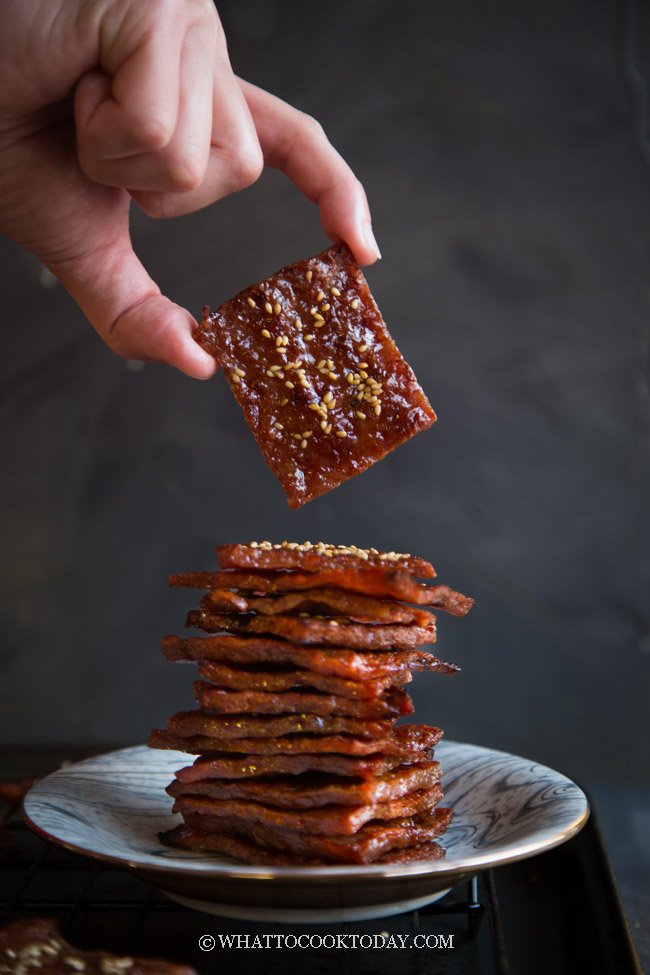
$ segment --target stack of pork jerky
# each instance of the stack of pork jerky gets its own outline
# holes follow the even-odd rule
[[[162,842],[179,848],[226,853],[255,865],[318,865],[330,863],[397,863],[440,858],[445,851],[435,840],[447,829],[452,811],[440,807],[442,770],[431,751],[443,734],[439,728],[414,724],[394,727],[398,717],[413,713],[412,699],[403,689],[417,669],[453,674],[458,668],[419,648],[435,640],[435,607],[462,616],[471,608],[472,600],[441,585],[427,585],[417,580],[436,576],[431,564],[413,556],[340,546],[264,542],[216,547],[221,571],[170,576],[171,586],[206,589],[198,610],[189,611],[186,624],[211,635],[186,638],[166,636],[161,644],[167,660],[197,662],[201,679],[193,684],[199,710],[175,713],[165,731],[153,730],[150,747],[176,749],[198,756],[193,764],[179,770],[167,790],[185,823],[161,835]]]

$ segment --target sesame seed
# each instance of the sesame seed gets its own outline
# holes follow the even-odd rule
[[[335,380],[339,378],[338,375],[331,371],[328,374],[330,379]]]
[[[325,431],[327,426],[327,421],[323,419],[323,420],[320,421],[320,426],[321,430]]]
[[[285,386],[290,389],[293,389],[294,387],[294,383],[290,381],[285,381]]]
[[[285,406],[289,402],[287,398],[283,398],[280,402],[280,406]]]
[[[300,377],[300,385],[306,388],[309,388],[309,383],[304,377]]]
[[[363,369],[361,369],[360,372],[360,377],[364,380],[368,379],[368,375],[366,371]]]
[[[309,405],[308,403],[308,408],[313,409],[311,410],[319,411],[321,406],[317,403],[310,403]]]
[[[381,406],[380,404],[376,404],[374,408],[374,412],[378,417],[381,413]]]
[[[270,366],[271,371],[275,372],[280,371],[281,371],[281,366],[277,364]]]
[[[305,431],[304,433],[303,431],[302,437],[306,439],[312,436],[313,435],[313,431]]]
[[[330,290],[333,295],[337,297],[340,297],[341,292],[340,291],[337,287],[331,287]]]
[[[261,334],[266,338],[271,338],[271,334],[270,333],[267,329],[263,329]]]
[[[267,377],[271,378],[275,378],[275,376],[274,372],[270,369],[269,368],[266,372]]]
[[[278,336],[275,341],[276,343],[276,347],[279,347],[284,344],[283,343],[282,336]]]
[[[328,403],[333,399],[333,395],[331,391],[327,391],[323,397],[323,401],[324,403]]]
[[[281,312],[281,305],[277,302],[274,306],[273,310],[276,315],[279,315]]]
[[[345,438],[347,437],[347,433],[345,431],[339,430],[336,433],[337,436],[341,438]]]
[[[306,273],[306,279],[309,281],[311,281],[313,275],[313,271],[312,270],[308,270]]]
[[[315,320],[323,322],[324,320],[323,316],[318,313],[315,313],[314,316]]]
[[[317,366],[317,367],[319,370],[323,368],[326,364],[326,360],[325,359],[321,359],[323,360],[320,360]]]
[[[360,299],[356,298],[351,302],[351,307],[355,310],[357,310],[359,306],[359,300]]]
[[[366,351],[368,347],[368,345],[366,344],[362,344],[364,345],[359,346],[359,352],[362,353]]]
[[[273,310],[271,305],[270,302],[266,302],[265,305],[265,309],[267,313],[271,314]]]
[[[295,326],[299,329],[302,329],[303,326],[301,321],[300,318],[295,318],[294,321]]]
[[[240,368],[235,368],[234,370],[235,374],[241,377],[245,377],[245,371]]]
[[[274,424],[273,424],[276,429],[280,430],[284,429],[284,426],[279,421],[275,421]]]
[[[289,342],[288,336],[284,335],[282,337],[282,343],[284,346],[288,346],[288,340]]]
[[[333,410],[335,407],[336,403],[336,399],[334,398],[328,403],[327,408],[329,410]]]
[[[256,307],[254,300],[250,297],[248,297],[247,300],[250,307]]]
[[[325,297],[325,295],[323,291],[322,290],[318,292],[317,297],[317,301],[322,301]]]
[[[314,340],[315,336],[314,334],[307,334],[309,335],[305,335],[305,341],[310,342]]]
[[[316,315],[318,310],[316,306],[312,306],[314,307],[310,308],[310,314],[312,315]]]
[[[239,384],[240,382],[240,377],[234,373],[232,373],[230,378],[234,383]]]
[[[359,368],[362,369],[367,369],[368,367],[368,363],[364,362],[360,362],[362,363],[359,363]]]
[[[301,448],[304,449],[305,449],[307,445],[307,441],[306,439],[302,439],[301,444]]]
[[[356,412],[356,416],[361,419],[365,419],[366,418],[366,414],[362,412],[357,410]]]
[[[325,303],[321,305],[321,311],[329,311],[330,309],[330,305],[329,303]]]
[[[329,422],[325,430],[325,433],[328,434],[331,432],[332,428],[332,424],[330,423]]]
[[[302,439],[300,434],[296,433],[292,433],[292,438],[299,440],[301,440]]]
[[[359,392],[357,395],[357,400],[362,400],[364,395],[364,393],[363,392]]]
[[[348,373],[346,378],[348,383],[351,384],[355,383],[354,382],[354,377],[352,373]]]
[[[333,361],[330,358],[329,360],[328,358],[327,363],[329,369],[333,369],[334,367]]]

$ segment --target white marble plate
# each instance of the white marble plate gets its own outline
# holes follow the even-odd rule
[[[24,799],[24,813],[27,823],[41,836],[72,851],[122,867],[176,895],[192,899],[194,905],[235,916],[294,921],[317,913],[324,920],[376,916],[407,909],[409,902],[423,902],[486,868],[531,856],[565,842],[582,828],[589,814],[588,800],[578,786],[558,772],[520,757],[473,745],[444,741],[436,747],[435,756],[443,765],[443,805],[454,808],[454,819],[443,840],[448,855],[441,860],[403,865],[336,865],[324,867],[256,867],[220,854],[204,854],[168,849],[158,842],[157,834],[177,824],[181,818],[170,813],[173,801],[164,791],[178,769],[193,761],[186,754],[137,746],[108,753],[58,770],[37,783]]]

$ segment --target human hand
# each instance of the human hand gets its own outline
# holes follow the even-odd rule
[[[37,255],[66,287],[102,338],[120,356],[168,363],[197,378],[209,378],[216,363],[191,338],[196,322],[189,312],[164,297],[134,253],[129,232],[129,210],[132,198],[152,217],[174,216],[197,210],[256,181],[265,165],[281,168],[307,197],[318,204],[323,227],[332,240],[344,238],[361,264],[371,264],[378,256],[364,189],[313,119],[264,91],[233,76],[223,32],[212,0],[32,0],[3,0],[0,21],[0,230]]]

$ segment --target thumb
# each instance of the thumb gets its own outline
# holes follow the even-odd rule
[[[84,254],[63,260],[47,261],[48,266],[79,305],[99,335],[114,352],[122,357],[168,364],[197,379],[209,379],[217,369],[214,358],[203,350],[192,337],[198,324],[188,311],[164,297],[135,254],[127,231],[123,231],[116,240],[99,246]]]

